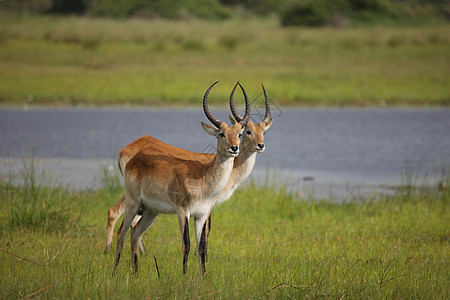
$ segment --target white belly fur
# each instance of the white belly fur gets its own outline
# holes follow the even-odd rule
[[[175,214],[177,213],[175,205],[169,201],[157,199],[153,199],[143,198],[143,203],[144,207],[156,213],[171,214]]]

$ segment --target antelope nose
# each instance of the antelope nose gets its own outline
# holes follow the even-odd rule
[[[232,146],[230,146],[230,148],[233,152],[237,152],[238,150],[238,146],[234,145]]]
[[[258,143],[258,146],[260,149],[264,149],[265,145],[262,143]]]

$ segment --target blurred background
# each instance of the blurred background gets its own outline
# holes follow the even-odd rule
[[[450,114],[450,2],[442,0],[280,0],[184,0],[180,1],[110,0],[23,0],[19,1],[0,1],[0,92],[2,176],[7,176],[12,168],[9,159],[26,156],[32,147],[34,155],[59,161],[53,171],[71,175],[66,181],[76,186],[88,186],[96,175],[91,158],[108,159],[106,170],[114,170],[116,156],[120,149],[143,134],[151,135],[169,143],[194,151],[214,152],[214,142],[200,129],[199,122],[205,120],[199,105],[207,86],[220,79],[208,99],[214,112],[222,120],[227,121],[229,92],[238,80],[243,84],[252,102],[252,120],[259,123],[264,112],[261,82],[271,98],[274,122],[266,140],[267,151],[259,156],[254,174],[267,181],[276,178],[284,184],[298,188],[317,189],[316,184],[331,186],[347,195],[355,186],[376,188],[420,181],[441,181],[448,175]],[[236,101],[239,109],[243,109],[243,101]],[[93,177],[85,177],[88,169]]]
[[[450,74],[450,3],[443,0],[296,0],[241,0],[185,0],[181,1],[111,0],[23,0],[19,1],[0,1],[0,103],[19,105],[47,104],[54,105],[154,105],[158,106],[196,104],[204,89],[213,81],[220,80],[226,83],[215,88],[219,98],[228,96],[231,85],[239,79],[254,97],[260,92],[260,84],[264,83],[271,93],[271,98],[281,105],[334,106],[348,105],[359,106],[413,105],[417,106],[446,105],[450,103],[448,78]]]

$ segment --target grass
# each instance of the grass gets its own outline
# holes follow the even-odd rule
[[[181,22],[163,21],[93,19],[69,17],[0,17],[0,105],[146,105],[169,106],[197,105],[208,85],[215,80],[223,82],[215,90],[211,102],[223,102],[236,80],[241,80],[252,98],[260,94],[260,83],[264,83],[272,100],[284,105],[367,105],[371,106],[388,105],[437,106],[450,104],[450,86],[447,81],[450,76],[450,29],[448,25],[399,28],[327,28],[313,29],[280,27],[274,19],[264,20],[253,19],[212,22],[194,20]]]
[[[10,214],[31,184],[19,186],[3,182],[0,186],[0,271],[0,298],[62,298],[66,299],[95,298],[103,299],[120,298],[270,298],[351,298],[400,299],[419,298],[448,299],[450,293],[449,228],[450,216],[448,187],[438,190],[409,188],[407,192],[401,189],[395,197],[379,197],[373,201],[333,203],[329,201],[298,199],[283,188],[248,186],[237,191],[231,200],[214,209],[210,240],[206,276],[202,278],[195,253],[191,251],[187,276],[182,275],[181,244],[176,216],[161,215],[143,238],[149,253],[140,257],[140,277],[134,276],[130,268],[129,251],[126,246],[116,277],[111,277],[114,253],[103,255],[107,208],[118,200],[123,191],[114,185],[95,191],[71,192],[48,188],[44,185],[33,185],[37,193],[53,193],[60,205],[72,207],[72,211],[60,211],[66,225],[53,228],[56,216],[50,215],[43,219],[51,222],[24,225],[13,221],[18,216]],[[155,256],[159,268],[160,279],[155,267]],[[43,206],[35,205],[36,211],[45,210]],[[40,203],[43,197],[38,197],[33,200]]]
[[[7,181],[1,184],[2,207],[5,208],[2,215],[4,218],[2,224],[5,229],[13,229],[40,228],[46,231],[56,231],[61,230],[72,224],[76,217],[73,211],[80,207],[78,204],[69,203],[63,200],[66,196],[67,192],[59,186],[53,184],[51,176],[39,165],[36,159],[32,158],[22,158],[22,165],[20,169],[20,174],[16,175],[11,172]],[[34,155],[34,145],[29,154]]]

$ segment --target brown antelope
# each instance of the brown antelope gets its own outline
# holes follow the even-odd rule
[[[195,153],[163,142],[153,137],[145,135],[123,148],[120,152],[118,161],[119,169],[122,175],[126,165],[131,158],[140,151],[144,149],[149,149],[166,153],[182,158],[190,159],[194,157],[204,163],[212,162],[216,154],[208,153]],[[113,237],[114,228],[117,221],[124,212],[125,210],[125,194],[123,194],[119,201],[115,203],[112,207],[108,209],[108,217],[105,253],[110,251]],[[139,244],[139,250],[143,253],[147,253],[144,246],[141,241]],[[132,227],[136,224],[140,217],[137,215],[133,222]],[[119,229],[119,235],[121,231],[123,223]]]
[[[265,150],[264,139],[265,131],[270,128],[272,121],[270,111],[269,100],[263,85],[265,100],[265,115],[263,120],[256,125],[249,121],[244,131],[239,154],[235,159],[232,173],[226,187],[216,198],[215,205],[222,203],[230,198],[234,191],[250,174],[254,166],[256,157],[255,153],[260,153]],[[119,170],[122,171],[129,159],[142,149],[153,149],[156,151],[160,150],[171,154],[181,158],[191,157],[197,154],[200,161],[207,162],[214,160],[215,154],[205,153],[196,153],[167,144],[151,136],[143,136],[122,149],[119,154]],[[105,252],[108,252],[111,248],[114,227],[117,221],[125,210],[124,197],[123,194],[119,201],[108,210],[108,217],[107,232]],[[232,123],[236,120],[241,121],[242,117],[236,112],[233,102],[233,96],[237,83],[230,96],[230,108],[234,118],[230,116]],[[211,217],[208,217],[207,239],[209,235],[211,223]],[[145,248],[141,241],[139,247],[140,251],[145,253]],[[133,226],[139,218],[136,216]]]
[[[233,166],[233,171],[225,188],[216,198],[216,205],[220,204],[229,199],[238,186],[249,176],[254,166],[256,158],[256,153],[264,152],[265,148],[264,140],[265,132],[272,126],[272,118],[271,118],[269,102],[267,94],[263,86],[262,86],[265,98],[265,115],[263,120],[259,123],[255,125],[252,121],[248,121],[244,131],[241,143],[241,150],[238,156],[235,158]],[[232,93],[230,99],[230,108],[233,115],[230,119],[232,123],[237,122],[241,122],[243,119],[236,111],[234,107]]]
[[[232,172],[234,159],[238,155],[240,140],[245,127],[250,117],[250,106],[247,96],[245,116],[241,121],[230,126],[216,119],[210,112],[207,105],[207,96],[216,82],[207,89],[203,99],[203,109],[206,116],[214,126],[208,125],[202,122],[203,128],[208,134],[217,137],[217,152],[213,160],[207,163],[200,162],[195,155],[188,159],[179,158],[171,154],[149,149],[144,149],[131,158],[125,167],[124,173],[125,185],[125,206],[123,231],[118,235],[114,268],[114,273],[119,262],[126,234],[139,210],[143,211],[142,217],[131,231],[131,246],[132,264],[136,272],[138,268],[137,259],[137,249],[142,236],[160,213],[169,214],[177,214],[181,235],[183,254],[183,273],[186,273],[188,255],[190,250],[189,227],[188,223],[191,215],[195,219],[195,231],[201,271],[205,273],[206,237],[206,221],[214,205],[214,199],[225,187]]]

